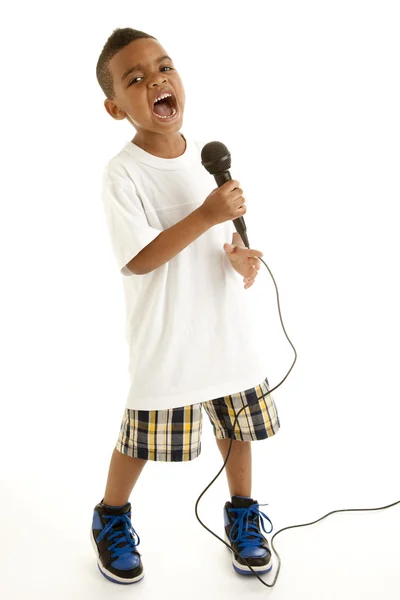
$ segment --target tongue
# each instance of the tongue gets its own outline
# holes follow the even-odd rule
[[[155,104],[153,109],[156,114],[160,116],[171,116],[173,111],[169,104],[167,100],[163,100]]]

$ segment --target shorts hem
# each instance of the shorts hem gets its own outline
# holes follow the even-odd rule
[[[184,452],[177,450],[168,453],[164,452],[151,452],[145,448],[130,448],[119,442],[116,442],[115,449],[126,456],[133,458],[137,458],[151,461],[168,462],[188,462],[197,458],[201,453],[201,447],[198,448],[189,452]]]
[[[280,429],[280,424],[279,419],[270,424],[271,434],[266,429],[256,430],[254,434],[245,434],[239,433],[240,437],[234,437],[234,441],[261,441],[273,437]],[[224,431],[222,432],[214,432],[216,439],[231,439],[229,433]]]

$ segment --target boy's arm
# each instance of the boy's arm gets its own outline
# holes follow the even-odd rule
[[[171,227],[162,232],[149,244],[144,248],[130,261],[126,265],[131,272],[137,275],[143,275],[151,272],[169,261],[173,258],[194,241],[212,227],[212,225],[202,205],[182,220]]]

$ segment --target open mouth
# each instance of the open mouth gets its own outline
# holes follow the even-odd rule
[[[171,93],[167,92],[159,96],[154,103],[153,108],[153,113],[161,119],[166,120],[170,119],[176,116],[177,112],[177,103],[175,97]]]

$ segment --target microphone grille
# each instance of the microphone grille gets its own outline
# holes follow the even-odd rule
[[[213,141],[206,144],[201,151],[201,160],[202,164],[210,174],[214,175],[229,170],[231,167],[231,156],[229,151],[223,143],[217,141]]]

